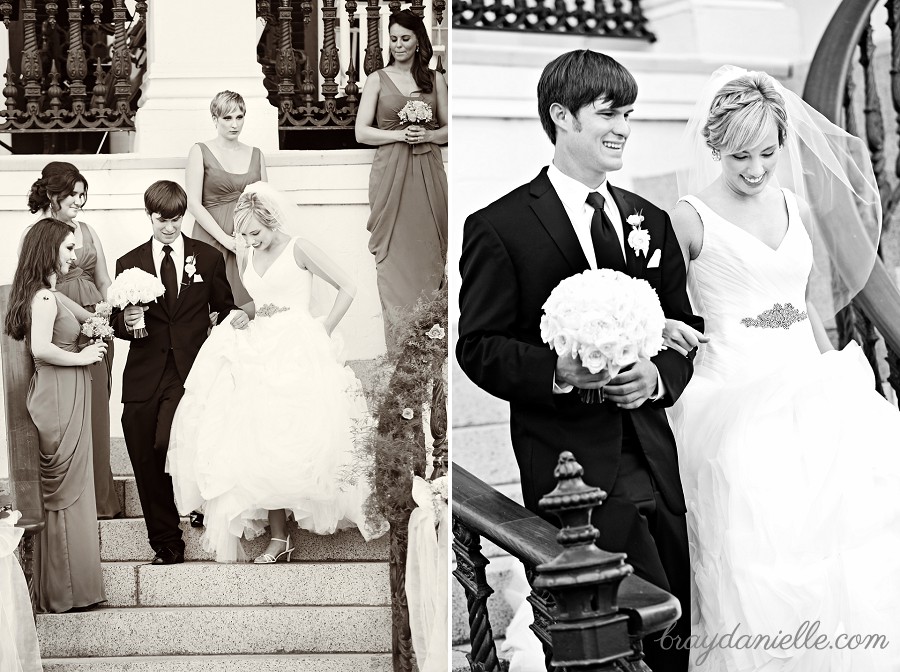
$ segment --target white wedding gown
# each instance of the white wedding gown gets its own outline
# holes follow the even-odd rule
[[[693,195],[684,198],[699,214],[705,227],[701,253],[690,265],[688,284],[695,311],[704,317],[710,342],[698,351],[693,378],[670,415],[677,442],[686,503],[694,587],[692,669],[720,672],[897,672],[900,661],[900,413],[874,391],[873,373],[856,344],[820,355],[807,314],[805,296],[813,249],[791,192],[785,191],[789,220],[788,232],[776,250],[719,216]],[[818,629],[795,646],[783,639],[777,648],[739,636],[780,638],[801,629],[805,620]],[[885,635],[890,642],[889,647],[847,649],[845,636]],[[834,648],[808,648],[822,634]],[[736,630],[729,647],[720,639]]]
[[[295,264],[293,239],[261,277],[254,268],[252,247],[242,279],[256,306],[257,316],[245,330],[234,329],[224,317],[212,331],[192,367],[173,423],[167,466],[173,480],[176,502],[182,515],[204,506],[205,519],[204,548],[215,553],[220,563],[245,559],[239,537],[252,538],[266,530],[268,510],[287,508],[300,527],[321,535],[356,526],[367,541],[386,532],[387,521],[367,521],[365,506],[369,494],[368,463],[358,446],[372,426],[360,384],[353,371],[337,358],[337,347],[320,322],[309,313],[312,274]]]

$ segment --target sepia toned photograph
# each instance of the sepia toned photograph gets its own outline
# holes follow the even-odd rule
[[[449,16],[443,3],[205,0],[178,3],[165,0],[16,0],[1,3],[5,111],[0,112],[0,220],[8,238],[0,253],[0,305],[4,449],[0,450],[0,672],[444,671],[448,660],[448,281]]]
[[[450,240],[452,356],[452,670],[832,671],[900,669],[896,551],[900,540],[897,380],[900,308],[895,196],[898,184],[897,9],[893,3],[834,1],[508,3],[467,0],[454,4]]]

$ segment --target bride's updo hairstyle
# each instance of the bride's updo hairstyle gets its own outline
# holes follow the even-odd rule
[[[283,227],[277,216],[278,208],[276,203],[271,201],[265,194],[257,191],[245,190],[239,197],[234,210],[234,228],[236,236],[242,234],[248,227],[251,221],[255,219],[268,228],[275,230],[283,230]]]
[[[59,161],[52,161],[44,167],[40,178],[33,183],[28,198],[28,206],[31,213],[44,212],[52,212],[58,201],[74,194],[75,186],[79,181],[84,185],[85,203],[87,199],[88,182],[75,166],[71,163]]]
[[[786,108],[784,99],[776,90],[770,77],[762,72],[752,72],[731,81],[720,89],[713,99],[706,122],[701,132],[710,148],[728,154],[734,153],[762,142],[768,129],[768,121],[773,121],[777,129],[779,146],[783,146],[786,138],[788,125]]]

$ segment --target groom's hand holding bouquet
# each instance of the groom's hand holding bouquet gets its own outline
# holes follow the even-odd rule
[[[146,304],[157,299],[165,294],[165,287],[158,277],[138,268],[129,268],[120,273],[111,284],[108,290],[108,302],[117,308],[122,309],[126,326],[135,338],[142,338],[147,336],[143,313],[147,308]]]
[[[647,282],[610,269],[588,270],[563,280],[552,292],[543,307],[545,313],[541,319],[541,337],[559,356],[555,373],[557,385],[570,385],[579,388],[579,395],[585,403],[597,403],[607,399],[626,409],[636,408],[658,391],[659,376],[656,367],[650,360],[663,347],[663,332],[666,320],[656,293]]]

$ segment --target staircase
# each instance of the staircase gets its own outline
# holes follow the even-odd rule
[[[110,458],[125,518],[99,521],[101,560],[107,603],[86,612],[38,615],[36,625],[46,672],[387,672],[391,671],[391,619],[387,536],[367,544],[355,528],[325,537],[292,528],[291,535],[295,549],[291,563],[278,565],[218,564],[200,546],[201,531],[182,521],[186,545],[184,565],[153,566],[147,563],[153,558],[124,440],[113,438]],[[252,558],[263,552],[269,537],[242,542],[247,555]],[[351,364],[364,384],[372,378],[369,360]]]

